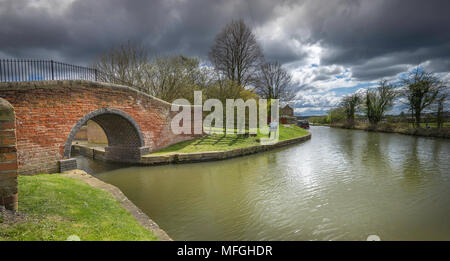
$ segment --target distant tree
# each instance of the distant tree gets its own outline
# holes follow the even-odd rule
[[[392,107],[393,103],[397,93],[394,89],[393,85],[389,84],[387,80],[381,80],[379,86],[375,89],[369,89],[366,91],[365,104],[365,111],[369,121],[373,125],[375,125],[383,119],[384,113]]]
[[[362,98],[361,98],[360,94],[356,93],[343,97],[340,106],[345,114],[347,123],[350,126],[354,126],[355,113],[359,108],[362,102]]]
[[[255,86],[255,91],[261,98],[268,99],[280,99],[280,101],[287,102],[291,101],[295,97],[295,93],[291,85],[292,77],[288,71],[282,67],[279,62],[271,62],[269,63],[264,63],[260,66],[260,70],[258,74],[257,79]]]
[[[196,90],[204,90],[209,83],[210,79],[206,68],[202,68],[200,65],[200,61],[196,58],[192,58],[181,55],[174,55],[176,56],[159,57],[155,58],[146,68],[145,72],[148,83],[146,85],[148,93],[164,100],[171,102],[176,99],[180,98],[184,98],[193,103],[193,92]]]
[[[208,85],[204,92],[203,92],[205,99],[216,99],[220,101],[225,105],[227,99],[231,99],[235,100],[237,99],[241,99],[245,101],[252,99],[258,100],[258,96],[254,93],[237,84],[236,82],[216,76],[216,77],[212,83]],[[245,112],[245,124],[248,128],[249,118],[249,111],[248,108]],[[234,116],[234,121],[236,128],[238,123],[237,116],[237,109],[235,109]],[[226,109],[227,108],[223,108],[223,118],[225,121],[227,120]]]
[[[436,116],[437,126],[438,128],[442,128],[444,121],[443,113],[444,111],[444,105],[449,96],[448,90],[446,86],[446,90],[439,94],[436,100],[437,109]]]
[[[327,123],[333,124],[345,121],[346,119],[346,115],[342,107],[337,107],[327,112]]]
[[[421,119],[421,114],[423,110],[427,108],[434,103],[439,94],[445,87],[439,79],[431,73],[426,72],[418,68],[407,77],[407,78],[403,80],[405,86],[403,92],[404,97],[406,97],[407,103],[414,118],[415,127],[420,127]]]
[[[207,68],[200,66],[200,59],[178,55],[163,57],[155,57],[150,60],[147,48],[143,44],[132,42],[115,46],[106,52],[99,55],[95,61],[94,66],[99,72],[98,78],[102,81],[125,85],[139,90],[169,102],[179,98],[186,98],[193,103],[193,90],[203,90],[212,80],[212,75],[208,72]]]
[[[400,121],[403,122],[407,121],[406,120],[406,116],[404,112],[405,111],[402,111],[399,116],[400,117]]]
[[[205,94],[208,99],[216,99],[220,100],[224,105],[226,100],[227,99],[237,99],[242,98],[243,92],[245,89],[241,86],[237,84],[237,83],[227,79],[217,78],[209,85],[208,86],[205,91]]]
[[[327,116],[312,116],[308,118],[308,122],[309,121],[315,124],[327,124],[331,123],[329,121],[329,117]]]
[[[241,86],[246,86],[253,83],[255,79],[254,77],[255,73],[258,69],[263,57],[261,49],[251,29],[245,24],[243,20],[233,20],[223,28],[221,32],[216,36],[214,45],[210,48],[209,57],[215,68],[229,79]]]
[[[147,69],[149,62],[149,58],[148,51],[143,44],[129,41],[125,44],[121,44],[117,46],[113,46],[111,49],[104,53],[100,54],[94,62],[93,66],[99,71],[98,79],[101,81],[121,84],[140,89],[147,89],[145,75],[145,70]]]

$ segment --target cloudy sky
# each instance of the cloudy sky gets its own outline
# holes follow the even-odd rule
[[[97,54],[108,49],[113,45],[131,40],[145,42],[154,54],[182,54],[207,59],[207,54],[215,36],[225,24],[234,19],[242,18],[253,30],[264,51],[267,60],[279,60],[293,75],[294,83],[300,90],[295,104],[296,112],[305,115],[322,114],[335,105],[343,95],[373,86],[381,79],[397,81],[418,65],[437,74],[446,81],[450,81],[450,0],[343,0],[253,1],[165,0],[157,1],[105,0],[0,0],[0,58],[39,58],[60,60],[65,62],[83,65],[89,65]]]

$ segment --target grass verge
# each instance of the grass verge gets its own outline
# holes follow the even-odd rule
[[[239,135],[235,134],[231,135],[208,135],[190,140],[177,143],[148,155],[158,155],[174,153],[191,153],[195,152],[218,151],[224,151],[251,146],[260,145],[260,138],[266,136],[259,134],[257,136]],[[280,141],[304,136],[308,134],[306,130],[294,125],[290,125],[286,126],[280,125],[279,139]]]
[[[113,240],[135,241],[142,240],[156,240],[156,236],[140,225],[108,192],[94,188],[82,181],[55,174],[44,174],[33,176],[19,176],[19,214],[1,215],[0,222],[0,240],[22,241],[39,240],[63,241],[74,234],[84,241],[93,241],[100,240],[104,241]]]

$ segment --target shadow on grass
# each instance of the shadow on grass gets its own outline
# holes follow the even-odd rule
[[[258,138],[267,136],[260,133],[256,135],[244,134],[223,134],[215,134],[207,135],[190,140],[170,145],[170,146],[150,154],[157,155],[175,152],[188,153],[210,151],[223,151],[237,148],[253,146],[259,144]],[[296,126],[284,127],[280,125],[280,140],[303,136],[307,134],[308,132]]]
[[[243,141],[247,139],[248,137],[247,135],[247,137],[243,135],[241,136],[235,136],[235,138],[231,139],[230,140],[228,144],[230,146],[234,145],[235,144],[239,141]]]

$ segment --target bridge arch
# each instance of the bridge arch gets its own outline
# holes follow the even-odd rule
[[[106,135],[108,140],[108,145],[105,149],[105,160],[128,162],[139,162],[141,155],[147,152],[148,148],[144,147],[145,142],[140,128],[137,122],[129,115],[123,111],[112,108],[102,108],[87,114],[79,120],[72,128],[66,141],[64,148],[64,158],[68,160],[71,156],[71,151],[72,143],[78,131],[90,120],[94,121],[102,128]]]
[[[67,81],[51,81],[17,82],[0,83],[0,97],[9,102],[14,108],[16,120],[17,153],[18,173],[26,175],[41,173],[54,173],[76,168],[76,160],[70,157],[72,142],[77,131],[87,120],[92,119],[98,123],[105,131],[109,140],[109,146],[105,148],[105,152],[97,154],[98,158],[115,161],[141,162],[140,156],[176,143],[194,138],[195,134],[177,134],[171,131],[170,122],[178,113],[171,110],[171,104],[129,87],[114,84],[75,80]],[[125,146],[124,138],[128,141],[133,146]],[[111,122],[116,123],[112,127]]]

